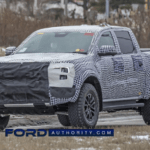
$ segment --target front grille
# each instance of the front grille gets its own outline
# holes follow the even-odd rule
[[[0,63],[0,104],[14,103],[19,102],[34,103],[34,102],[38,103],[45,102],[49,102],[48,85],[49,87],[48,80],[48,69],[49,63],[45,63],[36,62],[32,63]]]

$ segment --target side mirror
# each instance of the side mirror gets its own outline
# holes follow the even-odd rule
[[[102,56],[111,55],[116,55],[117,53],[117,52],[114,46],[107,45],[103,45],[103,47],[102,45],[98,51],[98,55]]]
[[[16,49],[16,47],[12,46],[14,47],[8,47],[5,49],[2,50],[5,51],[5,55],[7,56],[12,54]]]

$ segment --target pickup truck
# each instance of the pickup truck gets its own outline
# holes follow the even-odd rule
[[[89,25],[73,26],[55,27],[38,30],[31,34],[18,48],[10,47],[6,50],[8,56],[2,57],[0,59],[0,129],[3,130],[8,124],[10,114],[19,114],[24,115],[28,114],[33,115],[52,115],[57,114],[60,123],[64,126],[68,126],[94,128],[98,120],[99,112],[104,111],[109,111],[107,112],[131,109],[137,110],[142,115],[144,120],[147,125],[150,125],[150,53],[147,48],[141,50],[137,41],[131,29],[124,27],[111,26],[107,24],[102,24],[100,25]]]

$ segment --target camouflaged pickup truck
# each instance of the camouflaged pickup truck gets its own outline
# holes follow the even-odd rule
[[[67,126],[94,128],[97,122],[99,113],[101,111],[113,111],[129,109],[134,109],[140,112],[145,122],[149,125],[150,123],[150,51],[145,49],[141,50],[133,33],[129,28],[123,27],[110,26],[106,24],[98,26],[90,26],[86,25],[76,26],[57,27],[42,29],[35,32],[28,37],[18,48],[10,47],[5,50],[7,56],[0,58],[0,130],[4,129],[7,125],[10,114],[15,114],[48,115],[57,114],[59,120],[62,125]]]

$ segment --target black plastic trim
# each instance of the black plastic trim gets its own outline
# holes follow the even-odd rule
[[[136,100],[132,100],[124,101],[126,100],[122,100],[118,101],[109,101],[103,102],[103,111],[110,110],[114,110],[121,109],[132,108],[130,109],[134,108],[139,107],[144,107],[144,103],[137,103]]]
[[[50,87],[50,90],[52,97],[59,98],[69,98],[74,96],[75,94],[75,86],[71,88],[62,87],[64,88],[60,87],[62,88],[56,87]]]
[[[25,115],[29,114],[27,115],[54,115],[55,113],[55,109],[54,111],[53,107],[47,107],[43,105],[39,106],[41,105],[35,105],[35,107],[10,107],[8,108],[7,106],[7,108],[2,105],[0,105],[0,114],[13,114],[17,115],[18,114]]]

